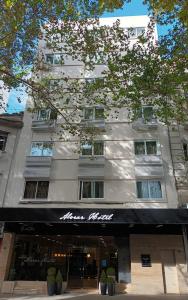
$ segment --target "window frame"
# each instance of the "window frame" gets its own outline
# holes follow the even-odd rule
[[[145,155],[146,156],[159,156],[161,153],[160,149],[160,145],[159,141],[155,140],[135,140],[134,143],[134,150],[135,156]],[[147,151],[147,143],[149,142],[155,142],[156,144],[156,153],[154,154],[148,154]],[[136,151],[136,143],[144,143],[144,154],[137,154]]]
[[[136,182],[136,189],[137,199],[141,200],[139,201],[148,200],[160,200],[160,202],[163,198],[163,194],[161,180],[147,179],[137,179]],[[151,192],[149,183],[151,182],[156,182],[160,183],[160,187],[161,197],[151,197]],[[138,197],[139,196],[138,193],[138,183],[140,182],[145,182],[147,183],[147,187],[148,197],[149,198],[143,197],[144,198]]]
[[[0,151],[4,152],[5,150],[6,152],[7,141],[8,137],[8,133],[0,133],[0,141],[2,137],[2,149],[0,149]],[[1,145],[1,140],[0,143]]]
[[[32,141],[31,146],[30,152],[30,156],[35,157],[52,157],[53,155],[53,147],[54,143],[51,141]],[[33,144],[42,144],[42,152],[41,152],[42,154],[40,155],[32,155]],[[44,151],[45,151],[44,143],[52,144],[51,145],[51,155],[43,155]]]
[[[45,180],[25,180],[24,188],[23,197],[24,200],[30,199],[35,200],[48,199],[49,187],[49,181]],[[47,197],[45,198],[36,197],[38,192],[38,187],[40,182],[48,182],[47,193]],[[27,197],[26,199],[25,195],[27,183],[30,183],[28,182],[32,182],[36,183],[34,197],[30,198],[32,197]]]
[[[83,179],[85,180],[80,180],[79,183],[79,200],[92,199],[104,199],[104,181],[102,180],[87,180]],[[88,182],[91,183],[91,197],[88,198],[84,197],[83,196],[83,186],[84,182]],[[103,197],[96,197],[96,189],[96,185],[94,184],[99,183],[97,182],[103,183]],[[92,197],[94,195],[95,197]]]
[[[99,107],[95,106],[97,107],[85,107],[83,110],[83,120],[86,121],[104,121],[104,109],[103,107]],[[103,110],[103,118],[96,118],[96,111],[99,110]],[[88,110],[92,110],[92,117],[91,119],[87,118],[86,117],[86,112],[87,108]]]
[[[141,35],[146,33],[146,27],[141,26],[139,27],[127,27],[126,29],[130,39],[136,39],[141,36]],[[143,29],[143,33],[139,34],[138,35],[138,30],[142,28]],[[131,31],[134,31],[135,29],[135,35],[131,35]]]
[[[103,157],[104,155],[104,141],[100,140],[96,141],[93,141],[93,143],[81,144],[81,155],[79,156],[86,157],[92,157],[90,156],[94,157],[96,156],[97,157]],[[95,154],[95,145],[98,144],[101,143],[102,145],[103,150],[103,154]],[[91,154],[83,154],[82,149],[83,151],[83,147],[84,145],[88,145],[91,146]]]

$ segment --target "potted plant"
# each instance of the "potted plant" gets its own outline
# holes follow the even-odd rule
[[[63,278],[60,270],[58,270],[55,280],[56,284],[56,295],[60,295],[62,291],[62,286]]]
[[[108,267],[106,273],[108,277],[115,277],[115,268],[113,267]]]
[[[101,273],[99,285],[100,285],[100,294],[102,295],[106,295],[107,285],[107,277],[105,272],[104,269]]]
[[[56,272],[56,268],[54,267],[50,267],[47,271],[47,286],[48,294],[49,296],[53,296],[55,294],[56,290],[56,276],[55,278]]]
[[[113,278],[111,277],[107,277],[107,284],[108,294],[109,296],[113,296],[115,293],[115,282]]]

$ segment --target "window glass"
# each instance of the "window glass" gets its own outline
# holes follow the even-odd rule
[[[92,120],[93,118],[93,108],[85,108],[84,113],[84,119],[87,120]]]
[[[138,181],[137,184],[137,197],[140,198],[149,198],[148,182],[146,181]]]
[[[48,197],[48,192],[49,182],[47,181],[39,181],[38,184],[37,189],[36,198],[44,198],[44,199]]]
[[[51,142],[34,142],[32,143],[31,152],[31,156],[52,156],[53,154],[52,150],[53,146],[53,143]]]
[[[104,119],[104,109],[102,108],[95,108],[95,119],[98,120]]]
[[[97,141],[99,142],[95,141],[93,146],[94,150],[93,148],[94,155],[103,155],[104,153],[104,143],[101,141]]]
[[[37,116],[37,120],[43,121],[44,120],[49,120],[50,119],[50,115],[51,111],[50,109],[42,109],[38,111]]]
[[[85,144],[81,146],[82,154],[83,155],[92,155],[92,145],[88,143],[89,144]]]
[[[53,64],[53,54],[47,54],[46,57],[46,63],[51,64]]]
[[[138,155],[144,155],[145,153],[145,145],[144,141],[142,142],[135,142],[135,154]]]
[[[7,136],[1,135],[0,136],[0,150],[3,151],[5,150],[7,140]]]
[[[143,107],[143,118],[147,121],[151,121],[153,117],[153,108],[150,106],[145,106],[147,107]]]
[[[60,54],[54,54],[54,59],[53,63],[56,64],[61,64],[62,62],[62,55]]]
[[[157,153],[157,145],[156,141],[146,141],[146,153],[149,155],[156,155]]]
[[[137,27],[137,36],[139,36],[141,35],[145,32],[145,28],[143,27]]]
[[[35,198],[36,191],[37,181],[27,181],[25,184],[24,198],[27,198],[25,199],[29,198],[31,199]]]
[[[85,198],[103,198],[104,196],[104,182],[100,181],[84,181],[79,183],[82,188],[80,190],[80,199]]]
[[[32,142],[31,152],[31,156],[42,156],[43,146],[44,145],[40,142],[34,142],[33,144]]]
[[[150,198],[162,198],[161,184],[160,181],[151,181],[149,182],[150,194]]]
[[[85,181],[81,183],[83,184],[82,191],[82,198],[91,198],[91,182],[87,182]]]
[[[186,143],[184,143],[183,146],[184,155],[185,161],[188,161],[188,147]]]
[[[43,145],[42,156],[52,156],[53,154],[52,150],[53,146],[53,143],[51,142],[43,142]]]
[[[128,33],[130,38],[135,38],[136,36],[136,28],[128,28]]]
[[[144,180],[142,181],[137,181],[137,197],[140,198],[146,198],[144,199],[152,198],[150,199],[162,198],[162,194],[161,185],[160,181]]]
[[[95,191],[94,198],[103,198],[104,196],[104,183],[102,182],[94,182],[95,186]]]

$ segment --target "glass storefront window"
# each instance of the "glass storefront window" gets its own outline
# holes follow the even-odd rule
[[[48,268],[52,266],[61,271],[64,281],[67,281],[69,287],[78,287],[91,286],[96,288],[101,271],[101,270],[110,266],[114,267],[117,272],[117,249],[114,243],[114,238],[109,236],[105,237],[91,236],[62,236],[56,235],[52,236],[32,235],[20,235],[22,234],[16,236],[11,265],[9,273],[9,280],[40,281],[46,281],[47,272]]]

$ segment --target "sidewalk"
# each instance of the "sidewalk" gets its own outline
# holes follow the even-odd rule
[[[62,300],[66,299],[81,300],[111,300],[109,299],[114,300],[188,300],[188,295],[171,295],[173,294],[165,295],[159,295],[155,296],[151,295],[130,295],[126,294],[116,295],[109,298],[109,296],[108,295],[104,296],[88,292],[87,293],[83,291],[83,294],[80,290],[79,292],[71,292],[56,296],[49,296],[21,295],[12,296],[10,295],[0,295],[0,299],[3,300],[13,300],[11,299],[18,300]]]

